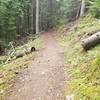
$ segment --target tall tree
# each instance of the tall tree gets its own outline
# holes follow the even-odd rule
[[[36,0],[36,34],[39,34],[39,0]]]
[[[81,5],[80,16],[83,16],[85,11],[85,0],[81,0]]]

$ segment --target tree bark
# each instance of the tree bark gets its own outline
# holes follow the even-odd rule
[[[100,32],[98,32],[96,33],[88,38],[87,38],[83,40],[82,41],[82,45],[84,49],[84,50],[88,50],[92,47],[96,46],[96,45],[100,44]]]
[[[36,34],[39,34],[39,0],[36,0]]]
[[[34,0],[32,0],[32,6],[31,11],[32,9],[31,18],[31,32],[33,33],[34,26],[33,23],[33,16],[34,18],[33,14],[34,2]]]
[[[85,0],[81,0],[81,5],[80,16],[83,16],[85,11]]]

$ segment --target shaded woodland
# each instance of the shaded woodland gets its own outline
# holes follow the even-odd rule
[[[20,37],[26,36],[30,34],[35,34],[36,32],[36,17],[37,19],[36,12],[36,0],[5,0],[0,0],[0,51],[1,51],[8,47],[9,42],[13,41]],[[81,2],[78,0],[46,0],[43,0],[39,1],[39,10],[38,21],[39,32],[43,31],[47,31],[47,30],[52,28],[59,24],[61,24],[66,23],[74,18],[76,18],[79,13]]]

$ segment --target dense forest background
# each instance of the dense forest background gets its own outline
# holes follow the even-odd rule
[[[9,42],[12,41],[13,41],[19,36],[31,34],[35,34],[36,32],[36,21],[35,23],[36,17],[36,0],[0,0],[0,50],[1,52],[4,48],[8,47]],[[47,30],[52,28],[57,25],[60,24],[66,23],[72,20],[74,20],[79,17],[81,9],[82,3],[84,3],[85,0],[40,0],[39,3],[39,31],[47,31]],[[99,19],[100,15],[100,0],[87,0],[85,3],[86,7],[85,8],[92,13],[92,15]]]

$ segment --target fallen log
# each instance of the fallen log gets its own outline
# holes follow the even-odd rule
[[[24,48],[24,50],[19,50],[14,53],[14,56],[17,58],[23,57],[25,55],[33,52],[36,51],[35,47],[26,47],[28,48]]]
[[[82,41],[82,45],[84,50],[86,50],[86,51],[99,44],[100,44],[100,32],[98,32],[94,34],[93,35],[83,40]]]
[[[32,52],[36,51],[35,47],[29,47],[31,48],[26,48],[25,53],[26,54],[28,54]]]
[[[18,52],[17,50],[14,54],[15,57],[18,58],[23,57],[25,54],[25,52],[20,50]]]

